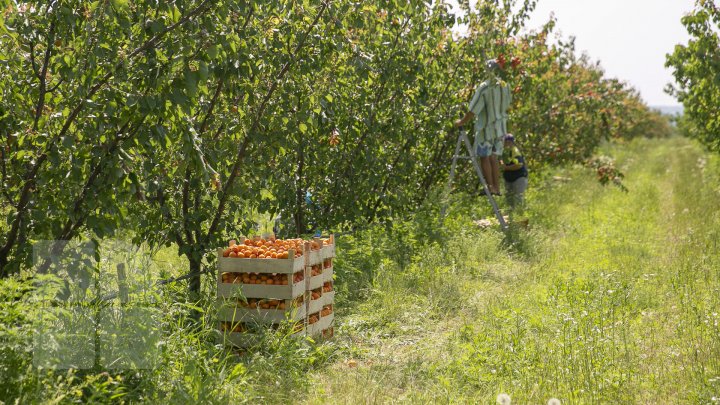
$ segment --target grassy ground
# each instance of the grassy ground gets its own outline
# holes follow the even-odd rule
[[[720,252],[720,187],[717,160],[711,161],[695,146],[681,139],[642,141],[610,150],[628,176],[629,193],[599,186],[589,174],[577,169],[562,173],[573,180],[564,184],[534,184],[537,191],[530,196],[529,214],[534,229],[516,236],[514,247],[494,232],[459,234],[445,245],[422,250],[404,272],[387,265],[374,278],[375,291],[369,299],[347,310],[340,319],[339,339],[349,339],[357,353],[315,373],[307,403],[447,402],[492,403],[500,392],[509,394],[515,403],[543,403],[554,397],[569,403],[703,403],[720,401]]]
[[[0,290],[0,402],[91,402],[226,403],[230,402],[385,403],[493,403],[500,392],[510,395],[515,403],[545,403],[552,397],[567,403],[714,403],[720,396],[720,158],[707,155],[686,139],[641,140],[602,151],[617,158],[630,192],[600,186],[590,171],[572,167],[553,174],[572,179],[562,182],[533,176],[527,212],[532,227],[503,236],[498,230],[481,230],[471,221],[487,214],[487,202],[458,195],[443,226],[438,225],[437,206],[422,210],[411,220],[340,237],[336,263],[338,300],[336,338],[321,345],[269,334],[260,345],[240,358],[216,343],[213,311],[206,311],[199,326],[188,316],[192,308],[212,308],[213,278],[205,277],[206,301],[187,304],[182,285],[165,287],[152,296],[151,314],[161,335],[158,367],[138,371],[94,369],[75,371],[37,369],[32,366],[32,305],[20,294],[28,285],[13,279],[3,281]],[[171,250],[163,250],[154,258],[159,274],[175,274],[186,268]]]

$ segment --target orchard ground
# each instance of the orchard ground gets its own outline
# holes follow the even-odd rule
[[[509,393],[516,403],[543,403],[554,397],[569,403],[711,403],[720,399],[720,161],[686,140],[677,138],[666,140],[642,140],[608,149],[626,173],[629,193],[599,186],[589,173],[575,169],[561,173],[573,181],[557,185],[535,180],[529,200],[532,231],[519,233],[510,245],[497,233],[480,233],[466,226],[445,245],[417,251],[409,267],[400,270],[394,263],[384,263],[374,276],[372,298],[345,311],[337,339],[351,341],[357,357],[315,372],[308,402],[319,403],[341,399],[351,403],[395,402],[438,402],[491,403],[499,393]]]
[[[508,393],[515,403],[544,403],[555,397],[567,403],[711,403],[720,397],[720,160],[682,137],[658,140],[638,139],[630,143],[606,146],[602,152],[615,157],[626,176],[627,193],[599,185],[590,170],[572,166],[543,176],[534,172],[528,197],[529,230],[514,230],[508,238],[497,230],[480,230],[472,221],[488,214],[487,203],[479,197],[454,196],[446,224],[438,225],[437,206],[428,205],[408,221],[397,222],[388,229],[377,227],[338,238],[336,338],[323,343],[302,342],[279,335],[268,335],[260,346],[238,357],[215,343],[212,307],[214,289],[213,276],[204,280],[206,300],[196,305],[182,304],[184,286],[167,287],[158,297],[158,328],[164,333],[160,367],[151,370],[107,372],[99,369],[72,372],[37,370],[31,364],[30,303],[7,299],[23,284],[15,278],[3,281],[0,375],[0,399],[33,402],[85,400],[90,401],[257,402],[304,401],[310,403],[450,402],[455,403],[493,403],[499,393]],[[162,250],[155,260],[168,270],[185,268],[170,250]],[[194,308],[207,311],[199,329],[187,314]],[[568,182],[553,182],[553,175],[569,178]]]

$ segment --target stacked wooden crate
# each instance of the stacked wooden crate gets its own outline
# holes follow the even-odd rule
[[[226,341],[236,346],[243,347],[251,345],[257,340],[257,334],[250,333],[259,326],[273,328],[285,322],[294,322],[292,330],[294,334],[327,337],[332,336],[334,315],[333,311],[334,291],[328,293],[327,282],[332,286],[332,266],[328,269],[324,265],[335,256],[334,237],[306,241],[300,248],[300,253],[290,249],[286,258],[262,258],[228,255],[228,249],[218,249],[218,315],[219,327]]]
[[[309,325],[308,331],[310,335],[315,336],[332,337],[334,330],[334,287],[332,262],[335,256],[335,247],[334,238],[332,235],[327,239],[315,240],[321,247],[319,254],[319,260],[317,264],[311,267],[311,273],[316,275],[310,279],[309,287],[311,294],[315,294],[317,300],[312,300],[312,295],[308,309],[309,319],[308,323]]]

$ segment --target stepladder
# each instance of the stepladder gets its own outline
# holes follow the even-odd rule
[[[478,178],[485,194],[503,231],[507,230],[508,226],[502,214],[499,209],[497,202],[491,192],[484,175],[475,150],[470,141],[465,130],[460,129],[455,151],[453,157],[449,179],[445,189],[445,195],[448,196],[452,188],[453,182],[457,172],[458,161],[463,160],[470,160],[473,167],[474,171]],[[442,217],[445,218],[447,205],[443,205],[441,213]],[[468,155],[461,155],[464,148]]]

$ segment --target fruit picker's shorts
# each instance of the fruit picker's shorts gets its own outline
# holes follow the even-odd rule
[[[479,143],[476,147],[476,153],[478,157],[488,157],[493,154],[500,157],[503,153],[504,145],[504,141],[501,139],[497,139],[494,143],[485,141]]]

